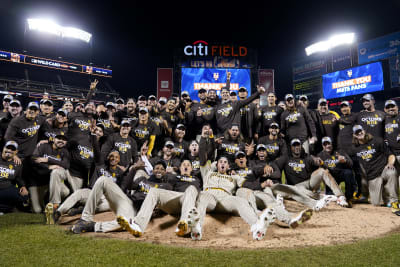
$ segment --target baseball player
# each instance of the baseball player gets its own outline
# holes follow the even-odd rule
[[[157,188],[151,188],[140,209],[133,222],[129,222],[127,218],[120,216],[117,219],[122,228],[128,231],[137,237],[141,236],[147,227],[153,213],[154,208],[158,205],[160,209],[170,214],[181,214],[175,233],[179,236],[185,236],[189,231],[188,220],[189,212],[195,205],[198,193],[200,189],[201,178],[192,174],[193,169],[190,160],[184,160],[181,164],[179,170],[179,174],[169,181],[173,184],[173,191]]]

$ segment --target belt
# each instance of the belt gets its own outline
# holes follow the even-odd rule
[[[212,187],[208,187],[210,188],[206,188],[205,191],[214,190],[218,190],[222,191],[231,195],[231,193],[230,193],[224,189],[220,188]]]

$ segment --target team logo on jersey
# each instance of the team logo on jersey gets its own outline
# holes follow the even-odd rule
[[[233,154],[239,151],[239,146],[236,144],[223,144],[225,143],[221,144],[221,147],[227,152],[231,154]]]
[[[20,131],[25,134],[29,137],[33,136],[37,134],[38,130],[40,127],[40,125],[36,125],[36,121],[32,127],[25,128]]]
[[[197,180],[191,176],[177,176],[178,180],[180,180],[182,182],[190,182],[188,183],[192,182],[194,182]]]
[[[200,161],[198,160],[194,160],[190,163],[192,163],[192,167],[195,171],[196,170],[200,169]]]
[[[82,145],[78,145],[78,147],[79,153],[82,159],[86,159],[93,158],[94,156],[93,150],[87,147]]]
[[[140,139],[144,138],[149,135],[149,130],[148,132],[147,127],[142,128],[144,129],[136,129],[134,130],[135,134],[135,136],[138,138],[142,138]]]
[[[117,147],[119,152],[123,153],[127,153],[127,151],[131,149],[131,146],[128,141],[127,141],[123,143],[121,142],[117,142],[113,145],[116,147]]]
[[[360,120],[365,123],[369,126],[374,127],[379,123],[382,122],[383,118],[378,116],[376,113],[373,117],[365,117]]]
[[[266,150],[268,154],[273,154],[279,152],[279,145],[278,147],[277,143],[272,143],[274,144],[267,144],[266,146]]]
[[[1,166],[0,167],[0,178],[8,179],[10,175],[14,175],[15,174],[15,170]],[[11,166],[10,164],[9,168]]]
[[[60,155],[53,156],[51,155],[44,154],[42,157],[50,159],[57,161],[61,161],[61,159]]]
[[[373,156],[376,152],[376,149],[372,148],[371,146],[367,146],[367,150],[364,150],[357,153],[357,157],[358,157],[367,162],[371,160]]]
[[[227,105],[227,107],[217,110],[218,111],[216,112],[222,116],[226,117],[231,113],[233,109],[231,105]]]
[[[86,121],[85,120],[75,119],[75,121],[74,121],[78,126],[81,131],[88,131],[90,126],[91,121],[90,120]]]
[[[333,157],[324,160],[324,163],[329,167],[327,168],[332,169],[336,167],[339,162],[339,161],[335,156],[331,156]]]
[[[298,118],[302,115],[299,113],[295,112],[290,114],[284,119],[287,121],[291,123],[294,123],[298,121]]]
[[[393,130],[398,128],[398,124],[395,119],[394,121],[393,119],[393,123],[391,123],[385,124],[385,131],[387,134],[391,134],[395,131]]]
[[[236,172],[239,176],[244,177],[248,176],[248,175],[252,174],[252,170],[247,168],[242,169],[236,170]]]
[[[290,167],[297,173],[298,173],[302,172],[305,167],[305,165],[303,161],[303,160],[298,161],[300,162],[289,162],[288,165]]]

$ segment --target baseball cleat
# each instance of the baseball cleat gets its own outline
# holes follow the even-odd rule
[[[395,201],[397,202],[392,202],[391,205],[392,214],[393,213],[397,214],[395,213],[399,211],[400,211],[399,202]]]
[[[319,211],[323,208],[326,207],[329,203],[333,201],[337,201],[337,197],[333,195],[325,195],[324,197],[317,201],[317,202],[314,208],[313,207],[314,211]]]
[[[310,219],[313,213],[313,210],[311,209],[307,209],[303,211],[300,214],[294,218],[292,218],[289,224],[289,227],[293,229],[297,228],[299,225],[305,222]]]
[[[47,225],[53,225],[55,224],[53,215],[54,211],[54,208],[53,203],[48,203],[45,208],[46,222]]]
[[[196,208],[194,207],[193,209],[189,211],[187,224],[191,229],[191,236],[192,240],[201,240],[202,238],[202,231],[200,223],[200,217],[198,212]]]
[[[343,207],[349,207],[349,205],[347,201],[346,200],[345,196],[339,196],[337,199],[337,204]]]
[[[133,235],[133,236],[138,237],[142,236],[143,232],[137,224],[131,219],[129,221],[122,216],[118,216],[117,219],[118,224],[120,225],[122,229],[127,231]]]
[[[189,227],[187,222],[184,220],[180,221],[179,221],[176,229],[175,232],[177,236],[181,237],[185,236],[188,232]]]
[[[80,206],[76,208],[70,208],[72,209],[68,210],[67,215],[70,216],[74,216],[78,214],[82,214],[84,207],[82,206]]]
[[[73,233],[78,234],[88,232],[94,232],[94,230],[95,222],[91,221],[85,221],[81,219],[76,223],[76,224],[72,226],[71,230]]]
[[[276,217],[275,210],[271,208],[266,208],[262,213],[256,223],[257,224],[252,225],[251,230],[253,234],[253,239],[258,241],[262,240],[265,236],[268,226],[275,221]]]

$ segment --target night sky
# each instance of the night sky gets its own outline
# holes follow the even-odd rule
[[[400,12],[400,1],[389,0],[381,1],[337,1],[328,4],[327,1],[278,1],[262,4],[256,1],[241,1],[239,5],[232,1],[186,1],[182,2],[164,1],[160,3],[152,1],[27,1],[1,0],[0,35],[0,49],[22,52],[22,39],[25,19],[29,17],[51,17],[61,24],[81,28],[93,34],[93,48],[92,61],[98,66],[111,65],[113,70],[112,86],[124,96],[137,96],[143,93],[147,95],[156,93],[156,67],[173,67],[173,51],[197,40],[205,40],[216,43],[230,43],[258,49],[258,65],[263,68],[275,68],[275,87],[280,95],[291,90],[292,84],[291,62],[305,57],[304,47],[327,37],[334,33],[354,31],[359,42],[400,30],[399,16]]]

